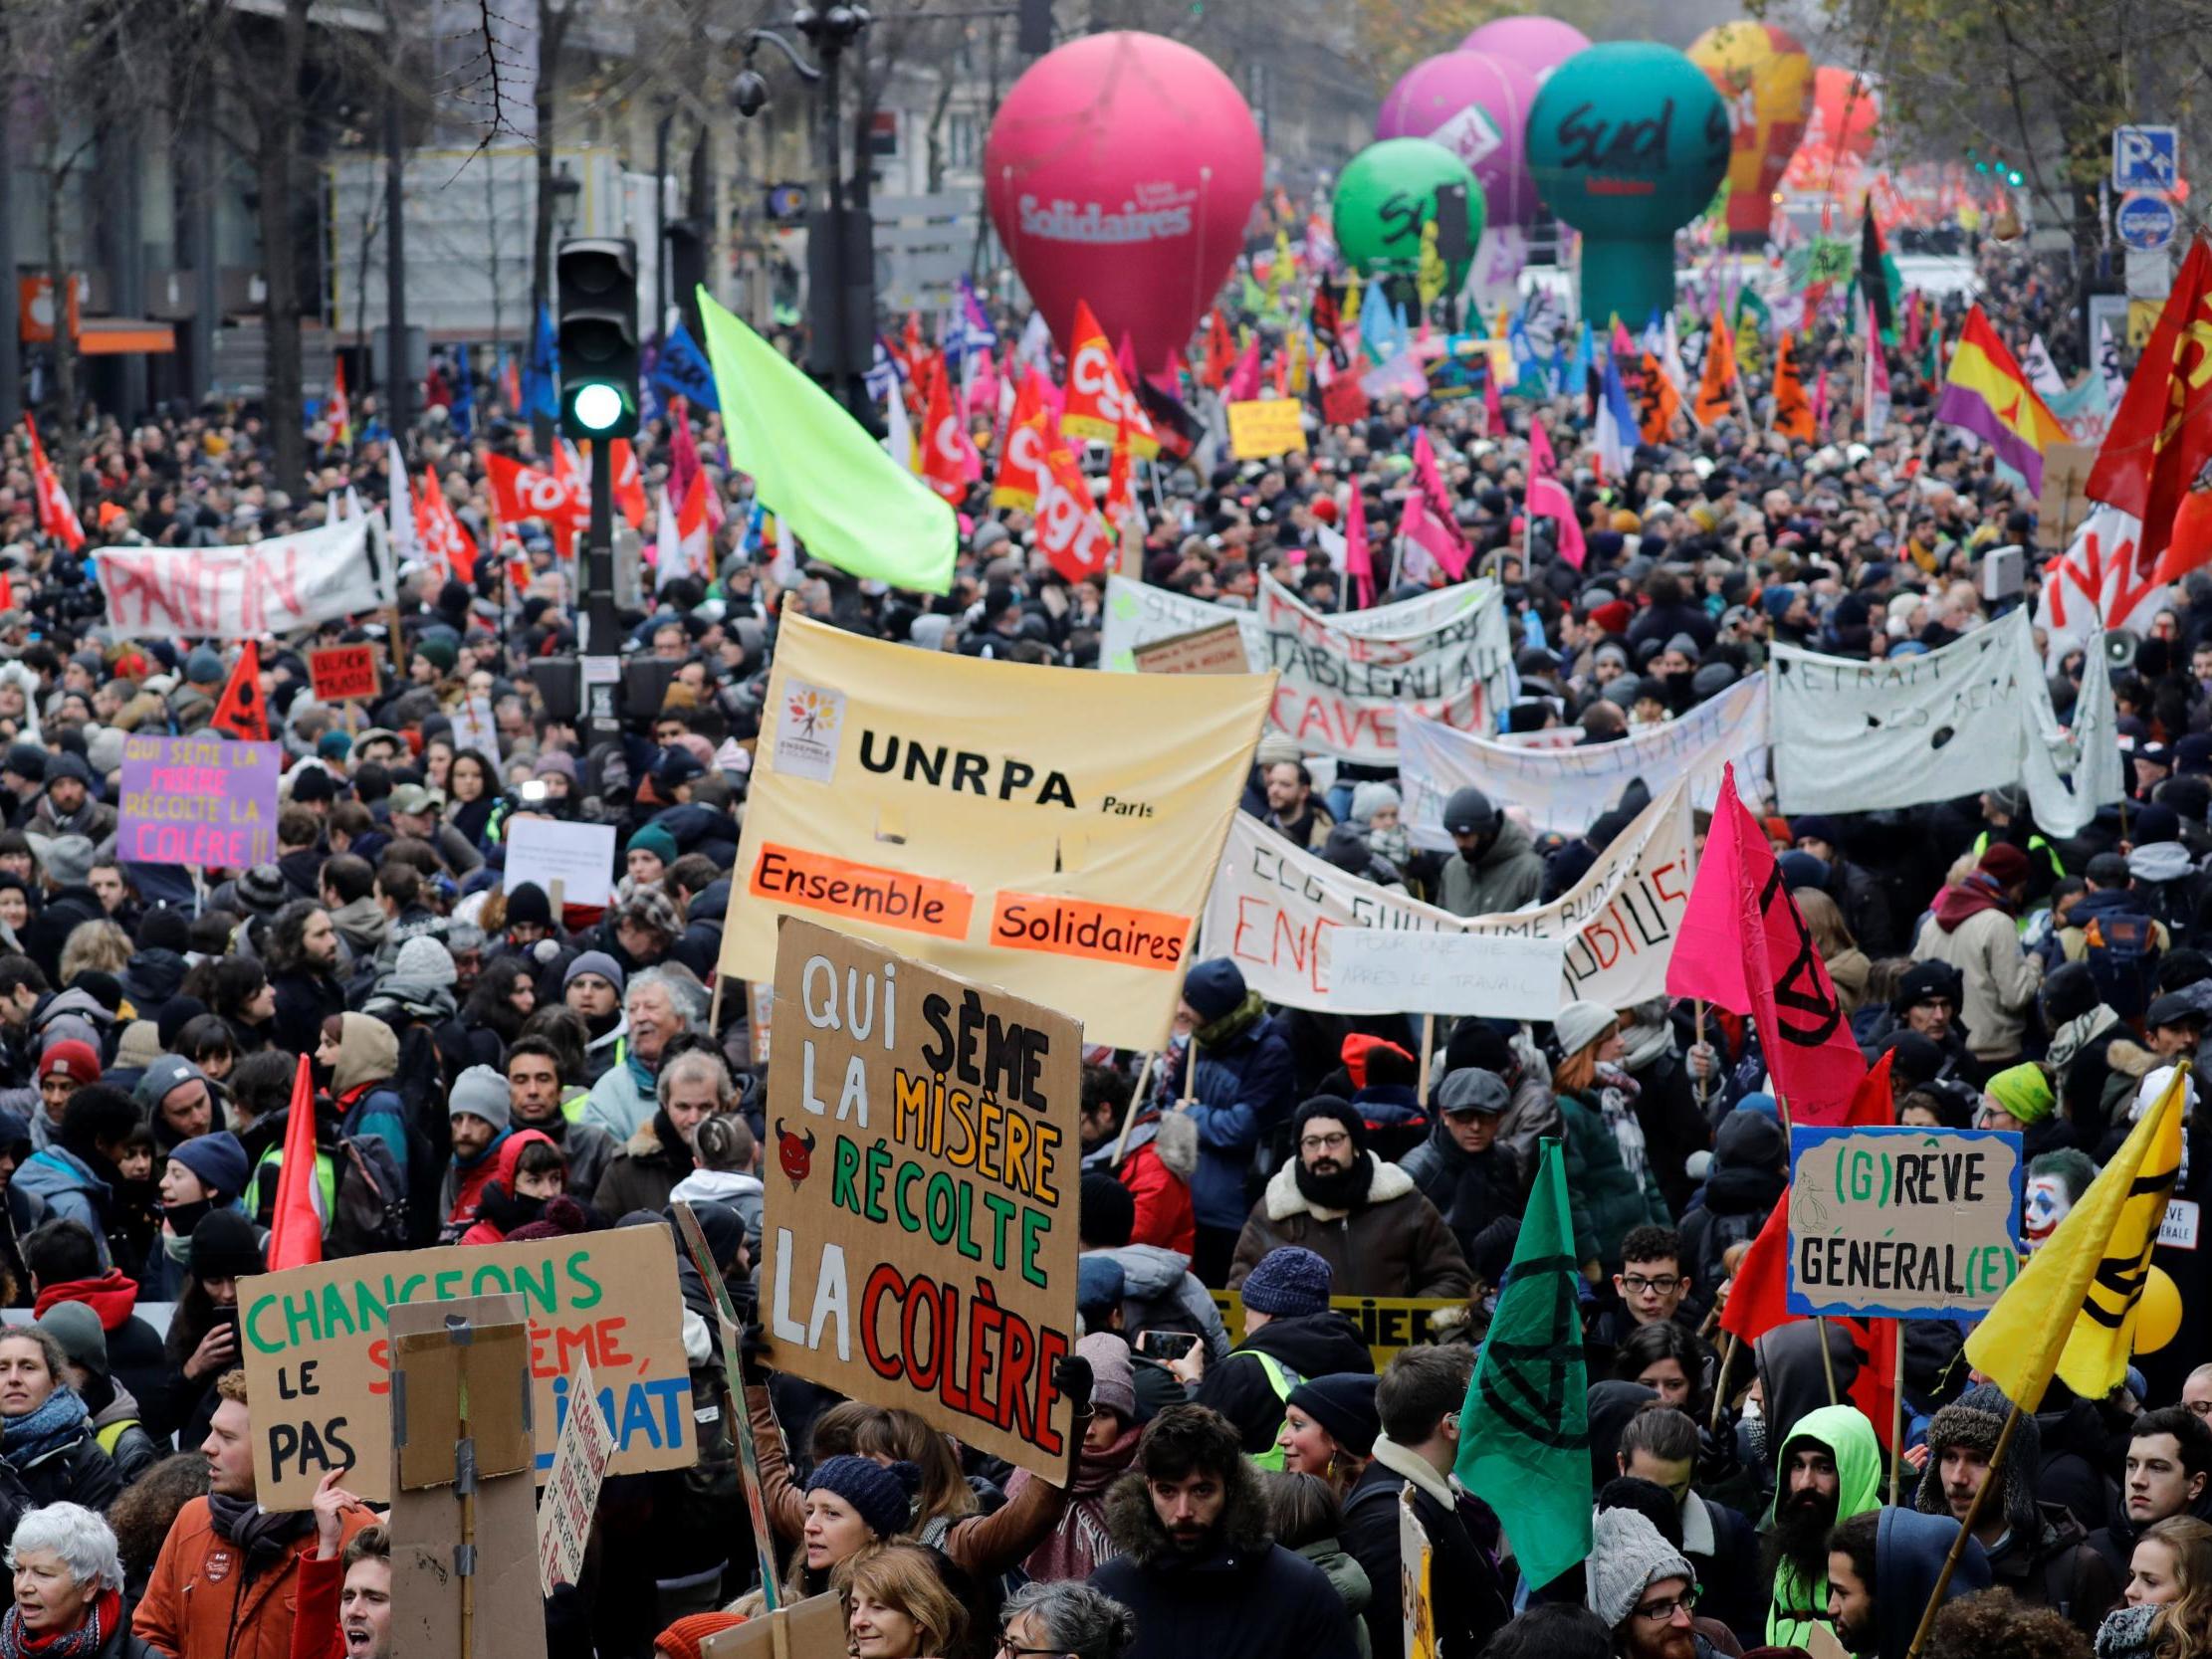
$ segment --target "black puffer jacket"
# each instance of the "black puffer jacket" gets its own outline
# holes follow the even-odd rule
[[[1426,1141],[1399,1163],[1443,1217],[1470,1263],[1476,1262],[1476,1241],[1485,1229],[1501,1217],[1516,1217],[1522,1212],[1523,1181],[1513,1150],[1499,1141],[1478,1155],[1465,1152],[1453,1140],[1440,1116]]]
[[[1300,1379],[1345,1372],[1373,1374],[1372,1352],[1348,1318],[1340,1312],[1330,1310],[1314,1315],[1276,1317],[1248,1334],[1221,1362],[1210,1366],[1193,1400],[1218,1411],[1238,1429],[1245,1453],[1259,1455],[1273,1446],[1284,1414],[1284,1397],[1277,1395],[1257,1354],[1267,1353]]]

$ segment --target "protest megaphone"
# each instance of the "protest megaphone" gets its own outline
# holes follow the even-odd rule
[[[2124,669],[2131,666],[2135,660],[2140,642],[2138,634],[2124,628],[2114,628],[2103,631],[2102,648],[2108,667],[2115,669]]]

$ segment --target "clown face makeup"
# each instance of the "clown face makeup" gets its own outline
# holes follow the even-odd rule
[[[2024,1230],[2025,1239],[2030,1252],[2040,1248],[2073,1207],[2074,1199],[2063,1179],[2052,1174],[2031,1174],[2026,1182]]]

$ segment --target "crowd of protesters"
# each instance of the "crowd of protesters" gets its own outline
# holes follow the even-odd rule
[[[402,459],[433,470],[483,550],[473,582],[410,568],[396,610],[262,644],[263,691],[285,761],[273,862],[206,874],[116,860],[116,802],[125,734],[205,730],[235,663],[235,641],[107,638],[97,565],[108,544],[226,545],[315,526],[352,493],[381,510],[390,444],[364,398],[350,447],[323,427],[311,477],[277,478],[260,421],[232,410],[69,430],[88,545],[70,552],[41,530],[24,433],[0,447],[0,1290],[23,1315],[0,1328],[0,1535],[12,1572],[0,1656],[392,1659],[392,1542],[335,1471],[306,1512],[259,1507],[237,1286],[263,1270],[300,1057],[311,1059],[327,1256],[658,1226],[689,1201],[741,1311],[755,1307],[767,1125],[746,995],[711,995],[781,607],[928,651],[1096,668],[1104,583],[1055,575],[1025,515],[971,498],[950,595],[888,593],[816,561],[780,566],[707,413],[695,439],[724,515],[710,571],[644,582],[624,648],[659,666],[659,704],[599,740],[545,701],[530,665],[575,651],[574,568],[543,522],[495,523],[484,453],[532,454],[530,428],[479,385],[463,432],[443,377]],[[1446,1021],[1425,1079],[1419,1021],[1272,1008],[1218,957],[1188,970],[1167,1063],[1085,1054],[1076,1436],[1060,1483],[1009,1470],[904,1412],[859,1404],[775,1371],[773,1346],[749,1341],[735,1390],[758,1435],[764,1498],[786,1595],[835,1592],[850,1651],[867,1659],[1402,1654],[1401,1509],[1428,1542],[1433,1634],[1445,1659],[1688,1659],[1808,1649],[1817,1626],[1861,1659],[1902,1659],[2010,1411],[1941,1321],[1906,1325],[1904,1448],[1847,1395],[1872,1356],[1845,1332],[1791,1323],[1725,1363],[1713,1327],[1737,1264],[1785,1188],[1788,1143],[1752,1033],[1719,1011],[1571,1002],[1551,1022]],[[1378,549],[1405,502],[1413,432],[1429,430],[1482,574],[1503,586],[1519,649],[1510,730],[1576,726],[1591,744],[1675,719],[1761,667],[1774,640],[1867,659],[1933,650],[1993,620],[1975,576],[1990,548],[2033,541],[2036,503],[1929,418],[1933,391],[1899,358],[1892,432],[1864,444],[1845,406],[1811,445],[1730,419],[1642,447],[1626,481],[1592,474],[1582,397],[1514,398],[1492,432],[1480,398],[1384,402],[1276,464],[1161,460],[1146,495],[1145,579],[1237,608],[1270,570],[1324,611],[1346,601],[1328,546],[1357,490]],[[2131,798],[2075,838],[2045,835],[2016,788],[1922,809],[1765,821],[1868,1056],[1889,1054],[1898,1122],[2019,1129],[2030,1157],[2029,1238],[2049,1233],[2212,1019],[2212,589],[2190,585],[2116,674]],[[2193,1242],[2172,1258],[2182,1330],[2107,1398],[2053,1392],[2019,1427],[1924,1649],[1935,1659],[2212,1658],[2212,1320]],[[1491,1508],[1453,1481],[1463,1402],[1546,1138],[1565,1141],[1582,1282],[1596,1542],[1567,1574],[1529,1584]],[[703,1456],[693,1469],[608,1481],[582,1575],[546,1609],[555,1659],[683,1659],[763,1606],[706,1289],[686,1262],[682,1287]],[[1532,833],[1517,803],[1462,789],[1445,807],[1451,854],[1413,849],[1388,769],[1317,765],[1279,732],[1261,739],[1242,810],[1348,872],[1476,916],[1550,900],[1573,886],[1633,813],[1626,799],[1573,839]],[[615,827],[612,902],[581,910],[507,869],[507,828],[532,814]],[[1533,407],[1566,453],[1589,552],[1578,570],[1520,520]],[[365,641],[395,664],[363,708],[317,703],[304,652]],[[1992,246],[1978,269],[2001,331],[2051,325],[2049,281]],[[1427,1298],[1436,1311],[1382,1366],[1337,1298]],[[679,447],[664,417],[637,444],[649,491]],[[2193,1103],[2183,1199],[2212,1180]],[[1849,356],[1841,333],[1816,325],[1805,372]],[[2082,665],[2060,653],[2049,668],[2063,716]]]

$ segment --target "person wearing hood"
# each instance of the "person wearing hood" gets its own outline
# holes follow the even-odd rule
[[[405,1200],[411,1165],[410,1141],[403,1099],[391,1082],[400,1060],[397,1034],[385,1022],[360,1013],[346,1012],[326,1019],[316,1059],[328,1072],[332,1106],[341,1116],[339,1133],[348,1138],[374,1138],[387,1146],[402,1183],[398,1198]]]
[[[89,1309],[103,1330],[108,1367],[123,1389],[140,1400],[153,1433],[165,1437],[172,1425],[168,1404],[170,1367],[161,1337],[135,1310],[142,1290],[119,1270],[100,1271],[94,1240],[79,1223],[50,1221],[23,1241],[34,1317],[41,1319],[59,1307],[74,1303]]]
[[[1112,1487],[1107,1500],[1107,1523],[1118,1554],[1091,1573],[1090,1584],[1137,1615],[1137,1635],[1123,1659],[1178,1659],[1197,1653],[1216,1659],[1353,1659],[1357,1651],[1350,1612],[1322,1570],[1271,1540],[1266,1508],[1254,1470],[1238,1452],[1237,1431],[1214,1412],[1187,1405],[1170,1409],[1145,1429],[1133,1469]]]
[[[139,1279],[140,1289],[152,1300],[173,1302],[182,1287],[192,1232],[201,1217],[216,1208],[239,1208],[251,1175],[249,1159],[241,1141],[228,1131],[219,1131],[182,1141],[166,1155],[159,1178],[160,1218],[157,1234]]]
[[[521,1228],[540,1222],[550,1222],[564,1235],[584,1231],[588,1220],[579,1204],[565,1195],[566,1164],[557,1146],[540,1131],[520,1130],[501,1138],[493,1175],[479,1195],[476,1223],[457,1241],[464,1245],[502,1244]]]
[[[124,992],[140,1019],[158,1020],[166,1004],[178,994],[190,965],[183,954],[189,938],[187,922],[182,912],[165,906],[148,911],[137,925],[134,941],[137,949],[119,975]]]
[[[158,1443],[144,1424],[136,1397],[111,1375],[108,1340],[99,1314],[82,1302],[62,1301],[37,1316],[36,1324],[54,1337],[65,1358],[65,1380],[75,1389],[90,1414],[95,1442],[109,1455],[124,1487],[136,1481],[168,1452],[165,1443]]]
[[[1348,1317],[1330,1306],[1334,1270],[1326,1259],[1309,1249],[1284,1245],[1261,1258],[1241,1283],[1244,1337],[1219,1363],[1209,1363],[1200,1348],[1174,1365],[1179,1374],[1199,1382],[1192,1399],[1218,1412],[1236,1428],[1244,1451],[1263,1468],[1281,1468],[1283,1455],[1277,1441],[1290,1392],[1306,1378],[1342,1372],[1374,1374],[1373,1355]]]
[[[1976,867],[1961,883],[1944,889],[1919,933],[1912,953],[1917,962],[1940,961],[1956,969],[1964,982],[1962,1016],[1975,1077],[1984,1078],[2019,1059],[2024,1042],[2026,1012],[2032,1007],[2043,976],[2042,958],[2023,949],[2016,923],[2029,883],[2029,857],[2009,843],[1999,842],[1982,854]]]
[[[1401,1166],[1378,1162],[1368,1147],[1364,1119],[1342,1100],[1322,1095],[1302,1104],[1292,1120],[1293,1153],[1273,1175],[1246,1221],[1236,1247],[1227,1286],[1234,1291],[1263,1257],[1286,1245],[1313,1250],[1330,1264],[1337,1293],[1350,1296],[1463,1297],[1471,1283],[1464,1256],[1437,1208]]]
[[[1196,1223],[1190,1188],[1199,1155],[1197,1127],[1188,1114],[1162,1111],[1155,1100],[1128,1107],[1129,1082],[1112,1067],[1084,1066],[1080,1126],[1083,1170],[1109,1173],[1129,1190],[1135,1209],[1131,1240],[1179,1253],[1188,1259],[1196,1247]],[[1138,1120],[1124,1129],[1123,1117],[1135,1109]]]
[[[1132,1195],[1122,1183],[1101,1169],[1086,1169],[1081,1178],[1078,1231],[1079,1264],[1093,1256],[1105,1258],[1121,1276],[1120,1331],[1136,1334],[1151,1330],[1187,1333],[1197,1337],[1207,1364],[1218,1364],[1231,1350],[1218,1308],[1181,1253],[1131,1240],[1135,1213]],[[1185,1398],[1184,1386],[1160,1361],[1136,1354],[1136,1385],[1140,1401],[1150,1413]]]
[[[510,1090],[512,1127],[542,1132],[560,1148],[567,1162],[569,1194],[588,1204],[618,1148],[607,1132],[580,1121],[582,1094],[568,1100],[561,1046],[540,1036],[524,1036],[507,1051],[504,1067]]]
[[[1135,1460],[1142,1431],[1129,1345],[1117,1334],[1100,1331],[1081,1338],[1075,1351],[1090,1363],[1092,1373],[1091,1414],[1076,1462],[1065,1511],[1051,1532],[1024,1557],[1021,1566],[1033,1580],[1085,1579],[1116,1552],[1106,1520],[1106,1493]],[[1038,1477],[1027,1469],[1015,1469],[1005,1488],[1009,1505]]]
[[[1984,1499],[1973,1537],[1987,1556],[1993,1583],[2010,1589],[2021,1603],[2052,1607],[2087,1636],[2094,1636],[2105,1610],[2118,1598],[2121,1585],[2105,1558],[2088,1545],[2088,1532],[2063,1504],[2038,1502],[2036,1477],[2041,1465],[2040,1433],[2032,1414],[2021,1415],[2002,1469],[2001,1502]],[[1913,1506],[1923,1514],[1946,1515],[1962,1525],[1990,1471],[1990,1459],[2012,1406],[2001,1390],[1987,1383],[1975,1385],[1935,1414],[1926,1431],[1927,1460],[1918,1482]]]
[[[1523,1204],[1524,1180],[1514,1153],[1497,1135],[1511,1101],[1504,1081],[1491,1072],[1472,1066],[1446,1073],[1434,1098],[1438,1119],[1427,1141],[1403,1157],[1399,1166],[1440,1214],[1470,1265],[1476,1258],[1478,1238],[1497,1222],[1518,1218]]]
[[[195,1064],[176,1055],[163,1055],[151,1063],[141,1075],[132,1097],[146,1115],[158,1151],[164,1155],[186,1141],[208,1134],[217,1124],[216,1088]]]
[[[2050,1036],[2043,1061],[2054,1074],[2065,1117],[2074,1125],[2080,1142],[2094,1147],[2101,1141],[2104,1127],[2102,1099],[2111,1073],[2107,1058],[2115,1039],[2127,1036],[2118,1012],[2103,998],[2102,989],[2087,963],[2069,961],[2048,973],[2038,999],[2043,1023]]]
[[[616,1216],[640,1209],[658,1212],[665,1208],[675,1187],[693,1170],[696,1161],[693,1144],[697,1128],[708,1116],[729,1110],[735,1096],[726,1068],[714,1054],[688,1050],[663,1067],[655,1084],[656,1108],[605,1170],[591,1204],[601,1216]]]
[[[1871,1423],[1855,1405],[1822,1406],[1802,1416],[1783,1438],[1776,1456],[1777,1490],[1764,1527],[1762,1575],[1770,1577],[1773,1587],[1765,1638],[1771,1646],[1802,1646],[1830,1609],[1828,1540],[1838,1524],[1878,1509],[1882,1457]]]
[[[365,859],[345,853],[326,859],[320,872],[320,898],[351,961],[376,960],[388,940],[392,919],[374,895],[374,872]]]
[[[1912,1640],[1960,1527],[1957,1521],[1900,1507],[1881,1507],[1847,1519],[1834,1529],[1827,1551],[1827,1611],[1837,1639],[1858,1659],[1907,1659]],[[1946,1602],[1987,1589],[1992,1581],[1989,1563],[1980,1543],[1969,1539],[1943,1590]]]
[[[1218,956],[1198,962],[1187,971],[1175,1020],[1175,1033],[1197,1047],[1190,1089],[1196,1104],[1180,1105],[1187,1052],[1174,1052],[1162,1066],[1161,1105],[1188,1113],[1198,1128],[1199,1153],[1191,1184],[1196,1233],[1195,1270],[1209,1285],[1225,1281],[1247,1213],[1245,1177],[1257,1153],[1271,1147],[1297,1101],[1292,1054],[1282,1023],[1267,1014],[1263,998],[1248,988],[1234,961]]]
[[[121,1178],[117,1164],[125,1141],[138,1126],[137,1109],[129,1097],[108,1085],[96,1085],[77,1091],[69,1103],[53,1143],[36,1152],[13,1177],[30,1193],[44,1200],[57,1218],[77,1221],[93,1236],[99,1252],[99,1265],[104,1271],[113,1266],[110,1236],[114,1193]]]
[[[471,1067],[455,1080],[447,1106],[453,1155],[442,1180],[437,1211],[444,1219],[441,1231],[442,1242],[454,1242],[475,1223],[483,1192],[498,1171],[500,1147],[511,1133],[510,1091],[504,1078],[488,1067]],[[620,1214],[637,1205],[624,1205],[601,1213]]]
[[[1518,910],[1541,897],[1545,867],[1526,830],[1505,816],[1480,789],[1470,785],[1455,790],[1446,801],[1442,823],[1456,850],[1442,860],[1436,882],[1437,904],[1457,917],[1494,916]]]
[[[2145,803],[2133,812],[2129,826],[2131,840],[2125,863],[2137,900],[2149,915],[2169,925],[2188,927],[2195,922],[2203,886],[2194,858],[2183,841],[2180,814],[2160,799]]]
[[[1709,1299],[1728,1277],[1724,1260],[1728,1247],[1754,1239],[1788,1186],[1788,1140],[1772,1113],[1741,1105],[1720,1121],[1700,1205],[1685,1216],[1681,1226],[1684,1256],[1683,1268]]]

